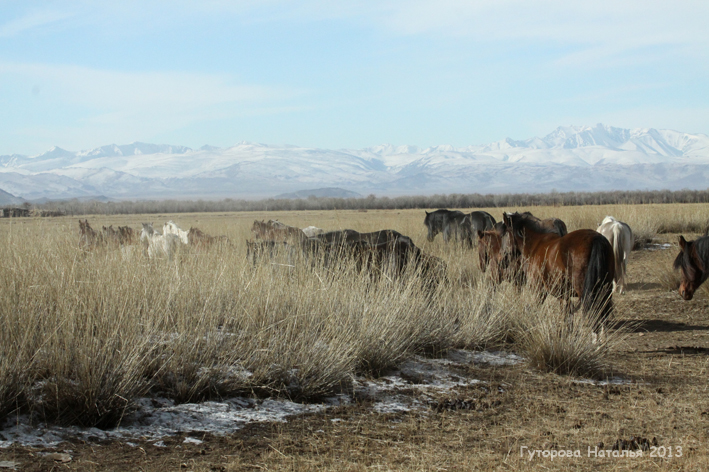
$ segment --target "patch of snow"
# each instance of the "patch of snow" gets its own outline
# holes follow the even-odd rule
[[[279,399],[268,399],[261,401],[248,398],[235,398],[219,402],[188,403],[177,405],[171,400],[158,398],[143,398],[137,400],[137,409],[125,417],[120,426],[113,429],[103,430],[97,428],[65,427],[43,424],[31,425],[28,416],[22,416],[8,420],[0,431],[0,449],[15,443],[27,446],[53,447],[71,437],[77,437],[90,442],[99,440],[143,438],[148,439],[156,439],[184,432],[199,432],[225,435],[243,428],[246,424],[258,422],[285,422],[287,417],[299,414],[316,412],[324,410],[324,405],[301,404]]]
[[[644,249],[650,251],[665,250],[670,249],[674,246],[670,243],[665,243],[661,244],[655,243],[651,243],[646,245]]]
[[[462,350],[451,350],[445,358],[435,359],[414,356],[388,375],[375,379],[355,377],[353,395],[340,394],[326,399],[323,404],[301,404],[282,399],[257,400],[252,398],[238,397],[220,401],[177,404],[171,399],[158,397],[136,399],[136,409],[125,416],[118,427],[106,430],[73,426],[65,427],[41,423],[32,425],[27,415],[10,418],[0,427],[0,449],[15,444],[39,447],[53,447],[70,438],[78,438],[88,442],[117,439],[124,440],[140,439],[154,441],[154,446],[163,447],[162,438],[181,433],[210,433],[216,435],[225,435],[235,432],[251,422],[285,422],[289,416],[320,412],[328,408],[352,404],[354,398],[373,399],[373,411],[383,414],[426,409],[430,401],[436,396],[456,388],[469,386],[482,382],[457,371],[473,364],[512,365],[524,360],[515,354],[503,352],[474,352]],[[201,441],[190,436],[183,442],[197,444]],[[244,371],[235,368],[235,375],[244,375]],[[126,442],[131,448],[137,445],[132,442]],[[333,422],[341,421],[338,417]]]
[[[503,351],[477,351],[455,350],[451,350],[448,354],[447,358],[455,362],[460,363],[487,364],[495,366],[502,366],[515,365],[524,361],[525,359],[515,354]]]
[[[376,402],[373,406],[374,411],[380,414],[396,413],[400,413],[412,411],[417,406],[423,406],[418,402],[407,402],[403,400],[394,398],[388,398],[380,402]],[[415,405],[415,403],[419,403],[419,405]]]
[[[600,386],[615,385],[628,385],[633,383],[632,380],[619,377],[613,377],[609,379],[600,380],[586,379],[576,379],[572,381],[575,383],[584,384],[588,384]]]

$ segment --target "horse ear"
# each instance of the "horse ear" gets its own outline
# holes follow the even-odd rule
[[[426,215],[429,215],[429,212],[425,211]]]
[[[684,235],[680,235],[679,238],[679,245],[682,251],[684,251],[686,247],[687,242],[683,236]]]

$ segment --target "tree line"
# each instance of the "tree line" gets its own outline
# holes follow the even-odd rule
[[[59,214],[72,215],[103,214],[107,215],[126,214],[185,213],[206,212],[263,211],[342,210],[377,210],[460,208],[481,208],[504,207],[602,205],[611,204],[709,203],[709,189],[703,190],[680,190],[589,192],[557,192],[530,194],[441,194],[422,196],[379,197],[372,195],[361,198],[310,197],[303,199],[275,199],[249,200],[228,198],[221,200],[151,200],[105,202],[93,200],[87,201],[75,199],[66,201],[56,201],[33,205],[38,214],[55,215]]]

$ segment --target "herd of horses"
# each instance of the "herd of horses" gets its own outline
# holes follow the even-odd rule
[[[445,274],[445,263],[439,258],[426,254],[414,244],[412,239],[394,230],[384,230],[363,233],[351,229],[328,231],[312,226],[301,228],[286,225],[276,220],[262,221],[255,220],[252,226],[253,241],[247,241],[247,256],[254,265],[265,257],[271,259],[278,253],[285,253],[290,257],[301,255],[310,260],[321,259],[323,264],[327,267],[346,259],[355,261],[355,268],[359,271],[365,270],[373,276],[383,275],[390,278],[400,277],[406,270],[418,271],[427,283],[438,283]]]
[[[472,247],[475,233],[478,241],[478,256],[481,270],[489,272],[492,280],[497,283],[507,280],[517,285],[532,283],[541,288],[540,293],[545,296],[550,294],[566,301],[568,307],[572,296],[578,297],[580,306],[587,310],[593,308],[599,310],[601,323],[613,311],[612,292],[624,293],[627,289],[626,278],[628,257],[634,246],[634,238],[630,226],[610,216],[605,217],[597,229],[581,229],[569,233],[565,223],[557,218],[541,220],[528,212],[503,213],[503,221],[497,222],[488,212],[476,211],[466,215],[459,211],[440,209],[426,214],[424,222],[428,229],[428,238],[430,242],[441,232],[446,242],[452,237]],[[709,276],[709,228],[704,236],[694,241],[687,241],[683,236],[679,237],[680,251],[672,267],[681,271],[680,294],[685,300],[691,300],[696,290]]]
[[[142,228],[139,236],[139,240],[146,255],[151,258],[158,257],[166,257],[171,261],[181,245],[199,248],[207,248],[218,242],[229,242],[225,236],[211,236],[194,227],[186,231],[178,227],[172,220],[163,225],[163,233],[155,230],[152,223],[142,223]],[[100,231],[94,230],[90,225],[87,219],[83,221],[79,220],[79,247],[87,250],[102,246],[127,248],[132,246],[135,232],[130,226],[120,226],[114,230],[113,225],[103,226]]]
[[[568,232],[566,224],[558,218],[540,219],[529,212],[504,213],[502,221],[497,222],[493,216],[483,210],[470,213],[440,209],[426,214],[424,224],[428,230],[428,240],[432,242],[437,234],[442,233],[444,241],[456,240],[471,248],[477,244],[478,260],[482,271],[487,272],[494,283],[510,282],[516,285],[531,284],[542,289],[540,293],[554,296],[566,302],[571,312],[577,308],[599,309],[601,322],[613,311],[612,292],[624,293],[627,289],[626,277],[628,257],[634,245],[633,232],[627,224],[608,215],[596,230],[584,229]],[[247,257],[255,265],[259,260],[272,259],[278,254],[301,255],[311,259],[318,257],[328,266],[347,256],[354,258],[358,270],[395,277],[410,269],[416,270],[427,280],[439,282],[445,278],[445,264],[441,259],[423,252],[409,237],[390,229],[363,233],[351,229],[328,231],[312,226],[300,229],[275,220],[263,221],[255,220],[252,226],[253,241],[247,241]],[[231,244],[225,236],[209,236],[193,226],[186,232],[171,221],[164,224],[162,233],[156,231],[151,223],[143,223],[139,239],[147,256],[172,258],[181,244],[205,249],[216,243]],[[672,267],[681,271],[680,295],[686,300],[691,300],[696,290],[709,276],[709,233],[693,241],[679,237],[680,251]],[[79,221],[79,241],[83,248],[105,245],[124,246],[134,244],[134,230],[127,226],[103,227],[101,231],[93,230],[87,220]],[[572,296],[580,300],[575,308],[571,304]]]

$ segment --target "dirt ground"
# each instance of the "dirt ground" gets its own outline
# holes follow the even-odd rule
[[[638,322],[626,342],[610,359],[618,376],[630,382],[618,384],[598,385],[563,376],[543,374],[522,364],[510,367],[470,366],[463,374],[486,382],[458,389],[432,404],[428,410],[393,414],[373,413],[367,400],[321,413],[292,418],[285,424],[253,424],[228,437],[196,436],[205,441],[199,445],[182,442],[188,434],[164,439],[165,447],[156,447],[152,441],[133,441],[136,446],[115,442],[92,444],[78,442],[65,444],[51,450],[14,446],[0,451],[0,461],[16,462],[18,470],[138,470],[145,471],[190,470],[200,471],[281,470],[594,470],[598,469],[665,470],[709,470],[709,398],[707,394],[709,359],[709,298],[705,296],[688,302],[659,285],[655,268],[671,259],[668,251],[634,251],[629,266],[630,286],[627,294],[615,297],[617,322]],[[639,457],[601,457],[606,451],[635,439],[635,444],[649,448]],[[559,457],[560,451],[568,452],[579,457]],[[70,456],[50,456],[48,452],[66,453]],[[541,451],[531,459],[530,451]],[[663,239],[675,241],[669,234]]]

